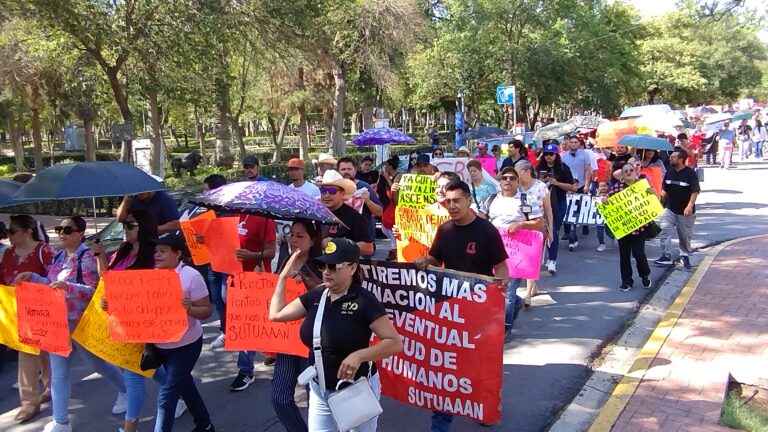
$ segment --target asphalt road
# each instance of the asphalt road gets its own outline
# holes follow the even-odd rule
[[[590,362],[606,342],[623,329],[650,292],[639,287],[625,293],[619,291],[618,253],[615,243],[608,242],[608,251],[596,253],[597,240],[593,229],[589,236],[579,236],[580,247],[575,252],[568,252],[566,242],[562,242],[557,276],[542,275],[540,287],[546,294],[535,297],[531,310],[521,313],[512,341],[506,345],[504,360],[503,417],[501,426],[484,427],[464,419],[456,419],[453,431],[507,431],[532,432],[545,430],[582,387],[590,372]],[[727,171],[707,167],[699,204],[693,245],[699,248],[735,238],[768,232],[768,193],[764,192],[768,170],[768,162],[747,162]],[[230,393],[228,386],[236,371],[236,353],[213,351],[206,346],[195,370],[195,374],[218,431],[281,431],[269,399],[271,368],[258,364],[256,384],[242,393]],[[73,371],[71,414],[76,431],[89,432],[116,431],[121,424],[121,417],[109,414],[116,393],[105,380],[89,371],[78,358]],[[17,392],[10,388],[15,380],[16,366],[11,362],[0,375],[0,429],[18,432],[39,431],[50,418],[50,407],[45,405],[42,414],[29,424],[17,425],[12,421],[18,402]],[[384,414],[379,418],[380,431],[428,431],[431,413],[388,400],[383,400]],[[152,430],[157,385],[147,384],[147,394],[140,431]],[[177,421],[176,430],[192,430],[191,418],[188,414]],[[658,256],[658,239],[648,243],[647,253],[650,260]],[[206,342],[217,335],[217,322],[206,325]],[[654,283],[663,277],[664,269],[652,266]],[[296,392],[301,406],[306,405],[304,390]]]

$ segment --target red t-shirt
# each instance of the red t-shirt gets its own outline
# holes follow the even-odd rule
[[[276,241],[276,226],[273,220],[258,216],[241,214],[238,228],[241,248],[246,249],[252,252],[262,252],[263,247],[266,243]],[[249,260],[242,263],[244,271],[252,271],[259,264],[259,260]],[[271,272],[271,260],[263,260],[261,264],[265,272]]]
[[[528,161],[530,161],[534,166],[535,168],[536,154],[535,149],[529,148],[527,150],[527,155]]]
[[[2,259],[2,265],[0,265],[0,271],[2,283],[6,285],[13,285],[16,277],[19,273],[28,272],[32,272],[45,277],[46,276],[55,252],[53,248],[47,243],[40,242],[27,256],[20,260],[16,254],[14,246],[10,246],[4,253]]]

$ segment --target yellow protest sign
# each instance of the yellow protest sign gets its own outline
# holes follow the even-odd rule
[[[431,176],[423,175],[403,174],[399,182],[400,188],[398,192],[398,208],[423,208],[436,202],[435,193],[436,185]]]
[[[40,352],[38,348],[33,347],[23,344],[19,341],[17,309],[17,304],[15,292],[15,288],[10,286],[0,285],[0,344],[4,345],[10,348],[18,351],[36,355]]]
[[[617,239],[621,238],[652,221],[661,215],[664,209],[656,195],[648,192],[650,185],[647,180],[642,179],[610,197],[605,204],[598,204],[598,210]]]
[[[144,347],[144,343],[125,343],[112,341],[109,336],[107,313],[101,307],[101,302],[104,297],[103,278],[98,286],[79,323],[71,337],[93,354],[102,359],[117,366],[137,373],[147,377],[152,377],[156,370],[142,371],[139,366]]]
[[[433,204],[431,206],[419,209],[397,207],[396,212],[396,224],[400,232],[401,240],[397,242],[398,261],[403,262],[410,262],[421,256],[426,256],[440,225],[450,219],[448,212],[440,204]]]

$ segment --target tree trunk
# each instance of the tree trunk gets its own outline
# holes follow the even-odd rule
[[[38,108],[31,108],[31,124],[32,130],[33,150],[35,169],[37,173],[41,172],[43,168],[42,145],[42,134],[41,127],[40,112]]]
[[[89,114],[88,112],[83,112],[81,116],[81,120],[83,121],[84,132],[85,150],[85,161],[96,161],[96,142],[97,136],[94,136],[94,130],[93,126],[94,116]]]
[[[195,105],[194,109],[195,129],[196,137],[198,141],[200,153],[202,157],[202,161],[201,162],[203,166],[208,165],[208,158],[206,148],[205,138],[206,134],[205,129],[200,117],[198,107]]]
[[[305,102],[302,100],[298,105],[299,138],[300,145],[299,146],[299,158],[303,160],[309,160],[309,134],[307,117],[306,106]],[[303,92],[305,90],[304,71],[304,67],[299,67],[298,72],[298,85],[299,91]]]
[[[279,131],[275,139],[274,121],[271,116],[269,117],[272,130],[273,139],[274,145],[274,151],[272,161],[272,163],[276,163],[280,161],[281,151],[290,118],[291,109],[287,109],[285,113],[281,122]]]
[[[235,116],[229,116],[230,125],[236,141],[238,148],[238,153],[239,159],[244,158],[246,154],[246,150],[243,137],[243,132],[240,126],[240,115]]]
[[[150,127],[149,136],[151,144],[150,153],[150,167],[152,174],[162,177],[163,158],[162,157],[162,135],[160,113],[158,99],[158,93],[154,91],[147,92],[147,116]]]
[[[21,136],[23,121],[21,114],[20,113],[16,119],[10,118],[8,121],[8,128],[9,136],[14,155],[17,172],[25,172],[24,161],[24,151]]]
[[[111,67],[106,67],[105,70],[116,102],[121,113],[122,118],[125,123],[133,123],[133,116],[128,103],[128,100],[118,76],[119,72],[119,68]],[[132,163],[132,140],[128,140],[123,142],[120,155],[120,161],[127,163]]]
[[[326,105],[323,113],[324,115],[324,123],[325,143],[325,147],[330,151],[332,147],[333,143],[332,134],[331,132],[333,127],[333,104],[328,104],[330,105]]]
[[[338,61],[334,61],[333,70],[335,85],[333,113],[333,120],[331,133],[332,139],[332,152],[334,156],[339,157],[345,155],[346,149],[346,142],[344,136],[344,123],[345,109],[346,87],[346,72],[343,67]]]
[[[408,124],[407,129],[408,127],[407,133],[409,134],[413,134],[414,129],[414,125],[416,114],[416,110],[412,108],[408,108]]]

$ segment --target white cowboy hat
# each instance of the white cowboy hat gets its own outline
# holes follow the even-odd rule
[[[317,158],[317,163],[337,165],[337,160],[331,155],[327,153],[320,153]]]
[[[351,180],[346,179],[341,176],[336,170],[326,170],[319,185],[323,186],[330,185],[340,187],[344,190],[344,195],[350,195],[354,194],[357,189],[355,183]]]

